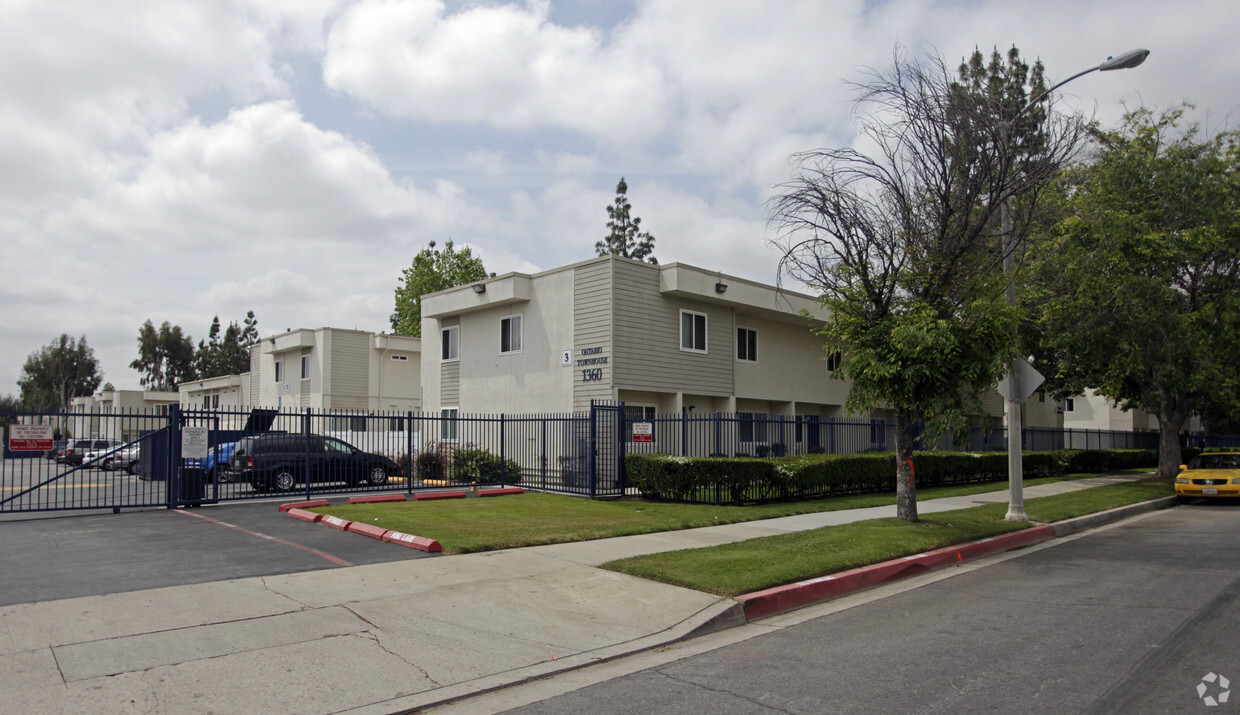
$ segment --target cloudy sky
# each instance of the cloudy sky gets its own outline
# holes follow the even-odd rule
[[[897,43],[912,52],[935,51],[952,67],[974,49],[1017,46],[1059,80],[1130,48],[1150,48],[1150,60],[1135,70],[1087,75],[1066,87],[1060,103],[1113,123],[1127,107],[1196,103],[1194,118],[1213,131],[1240,122],[1240,3],[1230,0],[1155,1],[843,0],[530,0],[526,2],[432,0],[0,0],[0,394],[14,394],[25,357],[63,332],[86,337],[116,388],[137,388],[136,335],[143,321],[177,323],[197,341],[205,337],[213,315],[239,323],[252,308],[263,336],[295,327],[386,329],[400,272],[430,240],[469,245],[493,273],[540,271],[592,257],[619,177],[626,177],[635,213],[655,236],[660,263],[681,262],[773,284],[778,256],[768,245],[764,202],[790,174],[788,156],[797,150],[851,145],[855,137],[846,82],[888,62]]]

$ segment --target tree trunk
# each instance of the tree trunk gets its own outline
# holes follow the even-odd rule
[[[1179,472],[1179,466],[1183,463],[1180,440],[1180,431],[1189,414],[1183,396],[1166,396],[1162,401],[1157,417],[1159,425],[1159,460],[1157,476],[1163,478],[1174,478]]]
[[[912,458],[913,448],[912,427],[913,423],[912,416],[900,410],[896,417],[896,466],[897,488],[897,517],[912,522],[918,521],[918,515]]]

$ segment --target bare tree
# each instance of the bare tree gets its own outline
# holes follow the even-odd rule
[[[1017,311],[1004,300],[1004,288],[1012,276],[1005,274],[1000,205],[1015,196],[1012,249],[1018,251],[1042,185],[1075,155],[1085,129],[1081,119],[1047,112],[1041,124],[1014,126],[1012,120],[1025,104],[1023,83],[1000,83],[1004,91],[993,92],[953,81],[940,57],[926,55],[916,62],[897,48],[890,70],[872,72],[855,86],[860,148],[822,149],[794,155],[794,176],[769,203],[774,245],[781,251],[780,274],[812,287],[830,314],[821,331],[829,352],[843,351],[845,362],[832,376],[853,381],[845,407],[854,412],[887,408],[897,422],[897,508],[899,517],[915,522],[918,515],[912,465],[913,427],[923,419],[929,437],[966,430],[970,416],[981,413],[981,397],[999,380],[1016,349]]]

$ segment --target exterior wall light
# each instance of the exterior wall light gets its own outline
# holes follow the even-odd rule
[[[483,294],[486,290],[486,285],[482,283],[472,285],[473,291],[477,294]]]
[[[727,285],[721,282],[717,282],[715,285],[715,293],[721,294],[725,293],[728,287]]]

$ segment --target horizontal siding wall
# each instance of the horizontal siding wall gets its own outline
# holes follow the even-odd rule
[[[446,362],[440,364],[440,408],[460,406],[460,362]]]
[[[602,366],[604,379],[588,383],[583,381],[579,372],[573,372],[573,409],[579,411],[588,409],[592,400],[611,400],[616,361],[612,339],[613,284],[612,270],[616,261],[604,261],[577,268],[574,272],[573,305],[573,347],[575,354],[586,348],[602,348],[601,354],[609,357],[609,364]]]
[[[733,390],[733,345],[734,323],[731,309],[663,295],[660,291],[658,267],[619,261],[615,264],[615,380],[621,389],[692,393],[706,395],[730,395]],[[680,309],[707,314],[707,354],[680,350]]]
[[[364,409],[368,408],[369,390],[369,365],[370,335],[363,333],[347,333],[333,330],[331,337],[331,384],[330,404],[333,409]],[[297,365],[290,369],[299,369]]]

